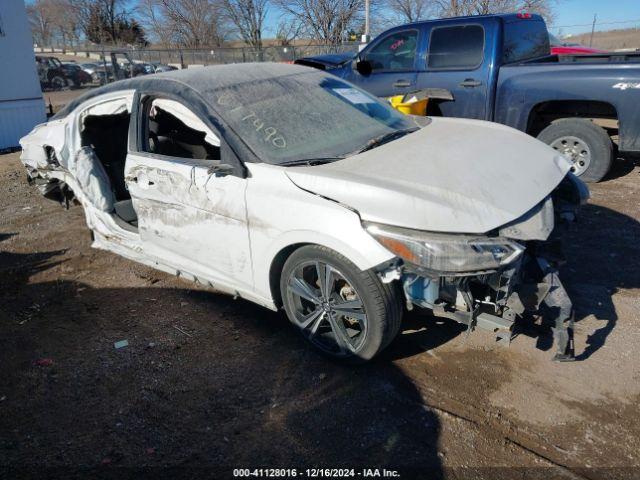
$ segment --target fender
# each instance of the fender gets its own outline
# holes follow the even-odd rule
[[[295,244],[315,244],[327,247],[345,256],[359,268],[365,270],[392,259],[394,255],[386,249],[364,230],[358,213],[336,202],[298,188],[286,175],[287,169],[312,167],[281,167],[265,164],[247,164],[252,180],[247,190],[247,210],[255,290],[257,295],[272,299],[269,274],[273,261],[282,250]],[[274,218],[278,216],[278,222],[270,222]]]

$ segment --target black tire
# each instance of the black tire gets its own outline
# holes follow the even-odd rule
[[[283,268],[280,283],[280,289],[284,308],[290,321],[311,344],[323,354],[347,363],[362,363],[370,360],[390,344],[399,331],[403,312],[402,297],[396,281],[385,285],[373,270],[362,271],[348,259],[334,251],[325,247],[310,245],[296,250],[286,261]],[[323,307],[304,299],[295,293],[290,286],[295,278],[300,278],[300,273],[309,271],[318,273],[307,285],[313,287],[312,283],[318,288],[313,292],[322,297],[322,288],[318,283],[319,274],[316,264],[330,266],[333,270],[334,283],[330,289],[332,297],[327,308],[318,321],[317,333],[311,334],[312,326],[303,329],[297,318],[304,314],[312,315],[314,311],[321,312]],[[345,289],[355,295],[356,303],[361,301],[362,309],[357,311],[365,317],[366,328],[358,330],[362,325],[358,320],[355,335],[350,338],[350,348],[341,350],[335,338],[332,321],[340,322],[345,333],[352,333],[355,319],[339,313],[340,302],[355,302],[351,298],[340,297]],[[337,311],[331,311],[331,304],[336,305]],[[305,307],[309,312],[302,312]],[[331,303],[337,299],[338,303]]]
[[[61,90],[67,87],[69,85],[68,84],[67,80],[63,77],[59,75],[55,75],[51,77],[50,82],[51,88],[54,90]]]
[[[572,170],[585,182],[599,182],[609,171],[613,158],[613,143],[605,130],[587,119],[575,118],[563,118],[555,121],[539,133],[538,139],[552,146],[565,139],[577,139],[575,143],[582,142],[586,145],[589,156],[588,164],[584,170],[576,163]]]

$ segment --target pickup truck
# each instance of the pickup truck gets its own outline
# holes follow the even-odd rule
[[[298,59],[295,63],[323,69],[381,97],[387,97],[428,89],[445,90],[450,95],[430,101],[427,115],[471,118],[497,122],[519,129],[549,144],[572,161],[574,173],[589,182],[599,181],[606,175],[615,156],[614,139],[620,152],[640,152],[640,54],[599,54],[572,56],[551,56],[548,31],[543,19],[537,15],[522,13],[449,18],[419,22],[395,27],[381,34],[357,54],[330,55]]]

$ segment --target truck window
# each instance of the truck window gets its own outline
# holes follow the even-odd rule
[[[530,59],[545,56],[550,54],[549,36],[544,21],[524,20],[505,23],[504,27],[503,62],[505,64],[519,62]]]
[[[483,62],[484,39],[484,30],[482,26],[478,25],[460,25],[449,27],[439,27],[432,30],[428,54],[428,65],[429,69],[473,69],[479,66]]]
[[[383,39],[375,45],[363,56],[363,60],[370,62],[373,71],[401,71],[412,70],[414,66],[418,34],[417,30],[407,30],[393,33]]]

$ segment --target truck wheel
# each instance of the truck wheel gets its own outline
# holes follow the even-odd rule
[[[555,121],[547,127],[538,135],[538,139],[548,144],[561,153],[572,162],[571,171],[586,182],[599,182],[609,170],[613,159],[613,146],[610,138],[606,131],[589,120],[577,118],[566,118]]]
[[[403,311],[400,293],[396,284],[383,284],[374,271],[362,271],[345,257],[327,248],[319,246],[306,246],[297,250],[287,259],[282,272],[280,286],[284,308],[289,319],[309,342],[324,355],[350,363],[362,363],[371,359],[389,344],[398,332]]]

